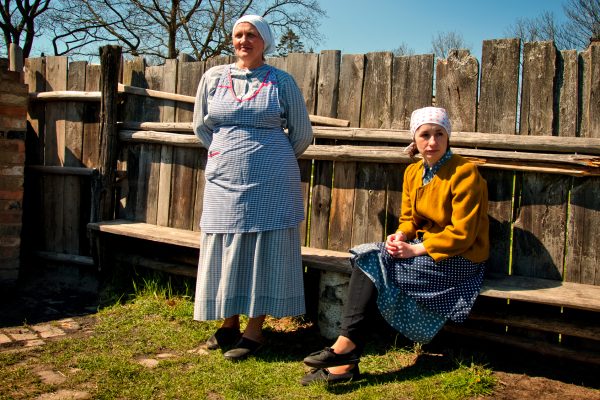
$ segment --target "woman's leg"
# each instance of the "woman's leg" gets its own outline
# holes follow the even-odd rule
[[[360,356],[364,348],[368,327],[369,320],[368,316],[374,312],[370,309],[375,305],[375,299],[376,289],[369,277],[365,275],[363,271],[358,268],[354,268],[350,280],[347,300],[344,306],[341,329],[340,334],[331,348],[335,354],[344,354],[352,352]],[[355,364],[352,364],[326,368],[333,374],[340,374],[348,372],[354,368]],[[311,356],[305,359],[306,363]]]
[[[356,349],[357,353],[362,353],[365,344],[368,328],[369,317],[375,310],[376,289],[370,278],[359,268],[354,268],[350,279],[348,295],[343,311],[341,325],[340,337],[332,347],[337,352],[344,353]]]
[[[262,343],[263,341],[262,327],[266,316],[262,315],[263,316],[253,317],[249,318],[248,323],[245,330],[244,329],[243,337],[245,337],[256,342]]]

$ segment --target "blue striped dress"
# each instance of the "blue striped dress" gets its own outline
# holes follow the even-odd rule
[[[297,158],[308,146],[312,139],[312,130],[302,94],[290,75],[267,64],[253,70],[242,70],[233,65],[213,67],[205,73],[198,88],[194,113],[194,131],[209,152],[205,173],[204,207],[201,219],[201,239],[194,312],[194,320],[212,320],[242,314],[254,317],[267,314],[277,317],[303,314],[305,310],[299,233],[298,225],[305,218]]]

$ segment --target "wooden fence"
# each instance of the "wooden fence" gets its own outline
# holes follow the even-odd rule
[[[524,43],[521,69],[518,39],[483,41],[481,64],[464,51],[453,52],[447,59],[435,61],[433,55],[395,57],[385,52],[343,56],[339,51],[324,51],[320,54],[291,54],[286,58],[268,59],[271,64],[291,72],[302,90],[310,114],[350,120],[350,127],[407,130],[411,110],[434,103],[449,110],[453,123],[453,141],[461,138],[461,131],[499,134],[565,136],[576,138],[600,138],[600,47],[596,44],[579,54],[575,51],[557,51],[552,42]],[[26,80],[31,92],[77,91],[79,96],[51,98],[47,101],[32,101],[29,113],[30,132],[27,145],[29,171],[41,178],[29,182],[40,189],[29,213],[29,246],[47,257],[85,256],[77,260],[88,264],[89,249],[84,228],[91,216],[90,205],[95,169],[99,167],[100,148],[99,103],[100,66],[58,57],[26,59]],[[501,167],[516,164],[509,159],[495,163],[497,168],[481,168],[490,185],[493,250],[490,270],[600,285],[600,255],[595,244],[599,231],[600,189],[597,176],[574,177],[569,174],[555,174],[522,160],[523,168]],[[328,160],[300,161],[304,177],[309,228],[307,245],[344,251],[358,243],[381,239],[396,227],[404,162],[379,165],[369,162]],[[123,151],[119,165],[121,179],[118,215],[157,224],[196,230],[202,207],[204,149],[146,143],[130,145]],[[201,74],[213,65],[230,61],[227,57],[203,62],[168,61],[162,66],[145,66],[143,58],[123,62],[122,84],[194,97]],[[191,122],[193,103],[131,95],[122,103],[120,120],[170,123]],[[369,129],[358,141],[351,137],[331,139],[317,131],[316,144],[370,143]],[[126,169],[130,158],[148,160],[143,170]],[[372,135],[379,145],[404,145],[385,139]]]
[[[356,244],[381,240],[397,226],[404,168],[411,162],[400,150],[411,140],[407,129],[413,109],[435,103],[448,109],[453,122],[452,147],[479,164],[489,186],[492,250],[488,272],[542,278],[600,286],[600,249],[596,242],[600,232],[600,44],[596,43],[583,52],[556,50],[552,42],[524,43],[514,39],[483,41],[481,64],[464,51],[455,51],[446,59],[436,61],[432,55],[396,57],[387,52],[350,55],[331,50],[316,54],[295,54],[267,61],[291,73],[301,88],[310,114],[350,121],[347,128],[314,127],[316,140],[300,161],[307,219],[302,226],[307,247],[344,251]],[[28,120],[24,235],[25,255],[55,266],[68,262],[86,266],[94,266],[85,227],[88,221],[100,219],[96,199],[107,174],[102,173],[101,144],[110,139],[101,125],[100,66],[56,56],[25,60],[25,75],[31,98]],[[214,65],[231,61],[228,57],[201,62],[170,60],[161,66],[148,66],[139,58],[122,62],[119,116],[120,155],[113,176],[117,185],[114,217],[189,230],[199,230],[206,156],[190,129],[196,87],[204,71]],[[524,336],[548,336],[549,341],[597,348],[598,324],[587,323],[598,315],[554,307],[531,307],[512,303],[511,310],[554,320],[574,317],[587,327],[589,340],[556,334],[560,327],[538,332],[531,318],[511,331],[529,327]],[[483,299],[477,303],[503,311],[507,300]],[[504,335],[506,326],[497,317],[489,330]],[[193,267],[195,260],[183,254],[174,257]],[[486,325],[485,317],[474,323]]]

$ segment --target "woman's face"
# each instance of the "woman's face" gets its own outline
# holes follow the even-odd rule
[[[235,53],[239,61],[239,66],[245,68],[255,68],[263,64],[263,54],[265,45],[263,40],[255,26],[247,22],[242,22],[236,26],[233,32],[233,44],[235,51]]]
[[[433,166],[445,153],[448,148],[449,138],[444,128],[439,125],[430,123],[421,125],[417,130],[415,134],[415,143],[419,152],[423,157],[429,166]]]

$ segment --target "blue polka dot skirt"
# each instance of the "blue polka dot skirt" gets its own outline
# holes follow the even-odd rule
[[[437,263],[428,255],[405,259],[392,258],[386,251],[384,243],[368,243],[351,248],[352,265],[359,268],[373,281],[377,291],[377,305],[383,317],[392,327],[411,340],[421,343],[428,343],[449,319],[456,322],[461,322],[465,320],[473,305],[482,285],[485,263],[474,263],[460,256],[451,257]],[[420,243],[419,239],[410,243]]]

